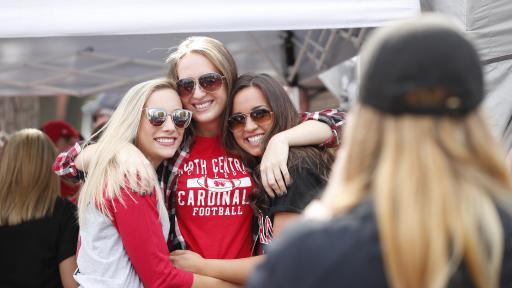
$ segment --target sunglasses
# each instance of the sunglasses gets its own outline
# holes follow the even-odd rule
[[[222,87],[223,81],[225,77],[217,73],[211,72],[213,73],[207,73],[200,76],[197,81],[190,77],[181,79],[176,82],[177,88],[177,92],[180,97],[187,97],[193,94],[195,87],[197,82],[201,89],[207,92],[214,92],[218,90]]]
[[[228,127],[232,132],[239,131],[244,129],[247,121],[247,117],[250,117],[252,121],[259,125],[264,125],[270,123],[272,120],[273,112],[265,108],[258,108],[253,110],[249,113],[236,113],[232,115],[228,118]]]
[[[143,108],[146,112],[146,117],[150,123],[154,126],[160,126],[164,124],[167,120],[168,116],[170,116],[175,127],[178,128],[183,129],[189,126],[192,118],[192,112],[188,110],[184,109],[177,109],[171,112],[172,113],[167,113],[164,109],[158,108]]]

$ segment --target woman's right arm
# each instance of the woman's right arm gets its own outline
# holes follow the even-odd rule
[[[264,255],[237,259],[206,259],[194,252],[187,250],[176,250],[171,253],[170,258],[176,267],[198,274],[216,278],[241,285],[245,284],[255,267],[264,260]]]
[[[54,172],[64,179],[73,183],[83,182],[85,179],[84,175],[88,170],[89,164],[96,153],[97,148],[97,144],[92,144],[88,145],[84,148],[77,142],[73,147],[64,152],[60,153],[57,157],[53,165]],[[121,149],[118,154],[118,158],[121,167],[130,172],[136,174],[137,169],[145,164],[140,161],[141,157],[132,157],[134,153],[142,153],[134,145],[128,144]]]
[[[156,194],[152,193],[143,197],[140,193],[135,193],[124,190],[122,192],[124,202],[124,206],[119,199],[114,200],[110,210],[113,216],[113,222],[117,229],[121,237],[125,249],[135,270],[145,287],[236,287],[229,283],[203,276],[193,274],[176,268],[168,258],[169,252],[165,241],[156,203]]]
[[[71,182],[76,183],[80,182],[84,180],[83,171],[79,170],[76,166],[75,161],[76,157],[82,152],[82,148],[78,142],[75,145],[66,151],[60,153],[57,157],[52,167],[53,171],[58,175],[66,180]]]

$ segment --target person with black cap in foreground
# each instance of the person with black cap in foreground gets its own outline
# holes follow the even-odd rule
[[[467,39],[447,19],[434,15],[423,15],[418,18],[379,29],[365,43],[361,56],[361,77],[359,103],[350,114],[343,147],[339,151],[326,191],[317,206],[321,206],[333,216],[329,221],[303,221],[274,242],[267,259],[253,274],[248,287],[505,287],[512,287],[512,181],[504,160],[504,153],[492,136],[479,109],[484,93],[482,69],[477,52]]]

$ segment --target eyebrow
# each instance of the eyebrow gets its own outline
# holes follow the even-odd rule
[[[260,106],[256,106],[252,108],[249,112],[249,113],[257,109],[262,108],[266,108],[270,110],[272,110],[271,108],[266,105],[258,105]],[[247,114],[248,113],[240,112],[233,112],[235,113],[231,113],[231,115],[243,114]]]
[[[260,108],[266,108],[270,109],[271,108],[266,105],[260,105],[255,107],[254,107],[250,110],[253,111]]]

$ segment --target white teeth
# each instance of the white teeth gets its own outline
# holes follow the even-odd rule
[[[263,134],[259,134],[259,135],[252,136],[247,138],[248,142],[253,145],[255,145],[259,144],[264,135]]]
[[[209,101],[204,103],[198,104],[194,104],[195,108],[198,109],[204,109],[208,108],[213,101]]]
[[[156,141],[160,143],[164,143],[169,144],[167,143],[171,144],[175,142],[175,139],[173,138],[155,138]]]

